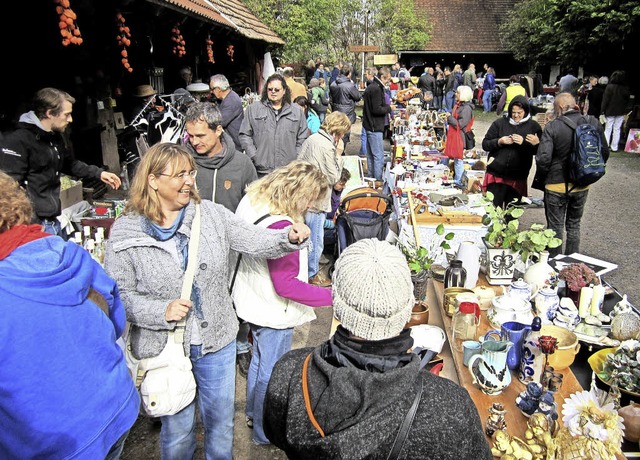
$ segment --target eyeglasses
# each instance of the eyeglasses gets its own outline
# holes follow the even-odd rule
[[[281,88],[267,88],[267,91],[274,93],[277,93],[281,91],[283,89]]]
[[[161,173],[157,175],[169,177],[173,179],[185,180],[187,176],[192,177],[190,178],[195,179],[197,175],[197,170],[191,170],[193,171],[186,172],[182,172],[176,175],[164,174]]]

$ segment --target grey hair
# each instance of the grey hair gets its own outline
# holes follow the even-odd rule
[[[213,75],[210,79],[210,85],[211,89],[218,88],[223,91],[226,91],[230,86],[228,79],[223,75],[221,74],[216,74],[218,75]]]
[[[607,85],[609,82],[609,78],[606,76],[602,76],[598,79],[598,83],[602,85]]]
[[[468,102],[472,100],[473,96],[473,91],[469,86],[462,85],[458,86],[457,91],[459,94],[459,100],[462,102]]]
[[[199,102],[190,106],[187,111],[185,117],[185,124],[201,121],[205,121],[210,129],[215,130],[218,126],[222,124],[222,117],[218,108],[213,104],[209,102]]]

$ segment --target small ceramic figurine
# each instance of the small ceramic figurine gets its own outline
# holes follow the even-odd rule
[[[487,435],[491,437],[497,430],[501,430],[506,431],[507,427],[505,417],[506,411],[501,403],[495,401],[488,410],[490,414],[487,419],[485,431]]]

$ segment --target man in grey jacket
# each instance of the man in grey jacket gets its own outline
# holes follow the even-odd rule
[[[332,111],[339,111],[345,113],[348,117],[351,124],[355,123],[356,119],[355,107],[356,103],[362,99],[362,96],[358,89],[351,79],[352,73],[352,67],[346,64],[341,67],[340,74],[330,86],[330,95]],[[343,138],[345,148],[350,139],[350,130]]]
[[[282,76],[278,74],[272,74],[267,80],[262,92],[261,100],[250,105],[246,110],[239,134],[241,144],[245,152],[255,165],[258,176],[262,177],[277,168],[283,166],[296,159],[302,145],[309,134],[306,118],[301,108],[296,104],[291,104],[291,92]]]

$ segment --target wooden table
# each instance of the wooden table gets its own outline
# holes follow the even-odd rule
[[[443,284],[430,279],[427,297],[427,302],[431,309],[429,323],[441,327],[445,330],[448,342],[444,347],[449,349],[445,355],[445,371],[441,375],[448,378],[451,367],[447,367],[447,356],[451,356],[453,363],[453,369],[457,382],[468,391],[478,410],[484,429],[489,414],[488,410],[495,401],[503,404],[506,411],[507,430],[510,435],[519,437],[523,440],[528,420],[520,411],[515,402],[516,398],[526,387],[517,379],[517,373],[512,372],[512,381],[508,387],[503,390],[501,394],[492,396],[486,394],[473,384],[472,377],[468,369],[463,363],[462,353],[452,349],[452,331],[451,318],[443,311],[443,302],[444,288]],[[559,416],[558,420],[561,424],[561,410],[564,399],[574,393],[583,389],[569,368],[559,372],[563,373],[563,383],[560,392],[556,393],[554,398],[558,408]],[[478,338],[493,328],[488,323],[485,312],[482,312],[480,324],[478,328]],[[489,286],[482,274],[477,284]],[[488,443],[492,444],[491,438],[487,437]],[[434,310],[438,310],[439,315],[434,314]]]

